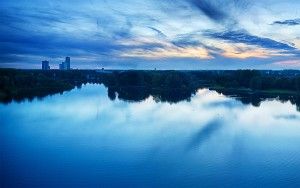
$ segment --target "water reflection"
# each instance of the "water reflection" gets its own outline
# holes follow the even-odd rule
[[[211,122],[207,123],[203,128],[192,137],[191,141],[188,145],[187,150],[196,149],[194,148],[199,148],[204,142],[210,138],[210,137],[215,135],[217,131],[221,129],[223,124],[221,121],[216,119]]]
[[[300,137],[300,114],[290,101],[283,102],[277,99],[261,100],[259,107],[244,103],[239,99],[227,97],[217,92],[206,89],[201,89],[195,92],[189,99],[174,103],[164,102],[163,97],[149,95],[142,91],[130,99],[126,88],[120,92],[106,90],[105,86],[95,85],[87,85],[79,89],[59,95],[50,96],[43,99],[30,102],[14,103],[7,105],[0,105],[1,178],[4,187],[77,187],[163,187],[167,186],[186,187],[212,186],[231,187],[249,187],[264,186],[295,187],[300,186],[300,149],[299,145]],[[112,100],[108,99],[107,94]]]
[[[189,101],[194,96],[198,89],[197,88],[181,89],[168,89],[156,88],[156,89],[144,87],[116,87],[108,86],[108,96],[111,100],[115,100],[117,96],[120,100],[128,101],[137,102],[145,100],[151,96],[155,97],[153,98],[158,102],[162,102],[177,103],[183,101]],[[253,94],[242,91],[234,90],[228,90],[220,89],[216,91],[230,97],[233,97],[240,101],[244,104],[251,104],[254,106],[259,107],[261,102],[267,99],[276,99],[282,101],[280,102],[285,102],[289,101],[297,107],[298,111],[300,111],[300,96],[283,95],[263,94]]]
[[[186,87],[182,88],[166,87],[158,87],[138,86],[130,85],[118,86],[106,84],[108,98],[113,101],[117,99],[129,102],[140,102],[145,100],[151,96],[157,102],[178,103],[182,101],[190,101],[191,99],[196,93],[201,88],[197,87]],[[284,102],[290,102],[294,105],[296,105],[297,110],[300,111],[300,95],[276,94],[265,94],[259,93],[235,89],[218,89],[216,90],[212,90],[229,97],[232,97],[240,101],[244,104],[250,104],[254,106],[259,107],[262,101],[271,99],[275,99]],[[55,94],[56,91],[51,91],[49,94],[45,91],[36,91],[36,93],[31,93],[28,95],[21,95],[17,97],[10,96],[6,99],[0,101],[0,103],[8,104],[12,102],[17,102],[21,103],[26,100],[32,101],[36,98],[42,101],[44,97]],[[77,89],[81,89],[82,85],[77,85]],[[61,90],[60,95],[64,94]]]
[[[110,87],[109,85],[108,90],[108,96],[111,100],[115,100],[118,95],[118,99],[131,102],[139,102],[145,100],[151,96],[155,99],[156,102],[162,102],[177,103],[185,100],[189,101],[191,97],[195,94],[197,90],[195,89],[165,89],[159,88],[137,87],[133,87],[135,86],[129,87],[130,86],[122,87]]]

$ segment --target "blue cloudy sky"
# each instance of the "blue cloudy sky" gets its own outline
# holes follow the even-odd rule
[[[98,68],[151,69],[155,68],[162,69],[239,69],[243,68],[258,69],[300,69],[300,0],[124,0],[120,1],[106,0],[47,0],[10,0],[0,2],[0,67],[29,68],[40,68],[40,62],[45,59],[50,61],[52,67],[56,68],[65,56],[71,56],[73,68]]]

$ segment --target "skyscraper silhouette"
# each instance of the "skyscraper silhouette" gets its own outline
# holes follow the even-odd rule
[[[49,61],[42,61],[42,70],[50,70]]]
[[[70,57],[66,57],[65,60],[65,66],[66,70],[70,70]]]
[[[62,70],[71,70],[71,64],[70,66],[71,61],[70,57],[66,57],[64,63],[63,61],[60,65],[59,63],[59,69]]]

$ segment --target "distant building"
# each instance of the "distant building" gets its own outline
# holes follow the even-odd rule
[[[70,67],[71,60],[70,57],[66,57],[65,62],[66,69],[68,70],[72,69]]]
[[[50,70],[50,68],[49,61],[42,61],[42,70]]]
[[[64,70],[64,63],[63,61],[60,65],[59,63],[59,70]]]
[[[60,64],[59,65],[59,69],[62,70],[71,70],[71,64],[70,66],[71,62],[71,58],[70,57],[66,57],[65,61]]]

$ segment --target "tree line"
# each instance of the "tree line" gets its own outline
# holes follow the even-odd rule
[[[49,71],[31,70],[0,69],[0,101],[7,102],[14,100],[32,99],[36,97],[43,97],[51,94],[60,93],[79,87],[83,84],[88,83],[95,83],[104,84],[108,89],[108,95],[113,101],[117,93],[119,98],[126,100],[142,100],[146,98],[150,95],[154,96],[157,100],[162,101],[177,102],[183,100],[188,100],[200,88],[206,87],[224,92],[227,90],[243,92],[247,94],[268,92],[277,95],[299,95],[300,91],[300,74],[286,74],[282,71],[279,71],[274,74],[269,74],[265,71],[251,70],[223,71],[116,71],[103,71],[81,70],[63,71],[53,70]]]

